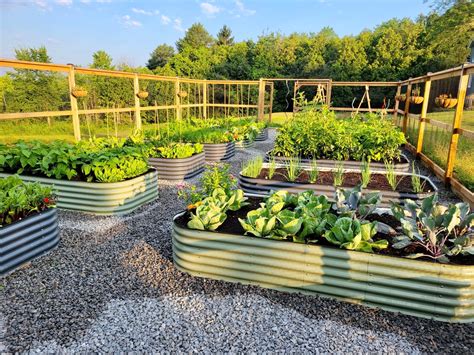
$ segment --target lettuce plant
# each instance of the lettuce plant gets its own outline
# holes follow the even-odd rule
[[[263,206],[255,210],[248,212],[245,220],[239,218],[239,221],[246,234],[251,234],[257,237],[268,238],[275,238],[275,228],[277,221],[276,214],[269,209]]]
[[[218,200],[217,202],[213,197],[209,197],[204,200],[202,204],[197,207],[195,213],[191,213],[191,218],[187,224],[190,229],[205,230],[215,231],[226,219],[227,217],[225,212],[226,208],[225,204],[221,204]]]
[[[339,217],[329,231],[325,232],[324,237],[331,243],[337,245],[341,248],[350,250],[354,250],[366,252],[373,252],[373,249],[383,249],[388,247],[388,240],[383,240],[373,241],[372,237],[377,233],[377,222],[360,222],[359,220],[348,217]]]
[[[304,242],[306,237],[312,235],[317,237],[322,235],[324,232],[336,218],[336,216],[330,213],[331,205],[324,195],[316,196],[313,191],[306,191],[298,195],[298,202],[295,210],[302,220],[302,228],[298,234],[297,241]]]
[[[465,203],[461,203],[451,204],[447,207],[438,203],[438,196],[436,194],[424,199],[420,206],[412,200],[406,200],[404,206],[397,204],[392,204],[392,214],[400,221],[403,234],[395,237],[393,247],[400,249],[412,245],[417,247],[423,251],[408,255],[409,258],[427,257],[442,262],[449,262],[449,257],[460,254],[474,254],[474,213],[470,213],[469,205]]]

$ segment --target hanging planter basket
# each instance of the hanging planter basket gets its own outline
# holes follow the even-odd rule
[[[84,97],[87,96],[88,92],[84,88],[76,87],[72,89],[71,94],[76,98]]]
[[[455,98],[447,97],[449,96],[445,94],[438,96],[435,100],[435,104],[440,107],[450,109],[450,108],[454,108],[457,104],[457,99]]]
[[[397,101],[403,102],[406,101],[406,95],[404,94],[400,94],[402,95],[396,95],[395,98]]]
[[[410,99],[411,102],[415,104],[420,104],[423,102],[424,98],[421,96],[411,96]]]
[[[137,93],[137,97],[141,99],[146,99],[149,95],[150,94],[146,91],[140,91]]]
[[[177,95],[181,98],[184,98],[188,96],[188,93],[185,91],[179,91]]]

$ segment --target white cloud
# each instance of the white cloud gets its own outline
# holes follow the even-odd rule
[[[175,20],[174,18],[173,24],[173,28],[178,31],[180,32],[184,32],[184,28],[182,26],[182,20],[180,18],[176,18]]]
[[[164,25],[168,25],[171,21],[171,20],[168,16],[164,15],[161,15],[161,23]]]
[[[141,27],[142,25],[142,23],[138,21],[132,19],[129,15],[126,15],[121,17],[121,23],[126,27]]]
[[[154,12],[145,10],[143,9],[136,8],[132,8],[132,12],[135,12],[133,13],[144,15],[151,16],[155,13]]]
[[[73,1],[71,0],[56,0],[56,3],[61,6],[71,6],[73,3]]]
[[[39,7],[43,10],[45,10],[49,9],[49,8],[48,4],[46,0],[34,0],[34,4]]]
[[[256,10],[251,10],[246,8],[244,4],[241,0],[236,0],[235,2],[238,13],[242,15],[249,16],[254,15],[256,12]]]
[[[208,2],[202,2],[200,5],[201,10],[205,15],[209,16],[213,16],[221,11],[222,10],[218,7]]]
[[[80,0],[81,3],[86,4],[88,4],[92,1],[90,0]]]

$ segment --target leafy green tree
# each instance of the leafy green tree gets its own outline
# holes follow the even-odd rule
[[[189,47],[197,49],[201,47],[210,47],[215,41],[213,37],[209,33],[201,23],[195,23],[187,30],[184,37],[180,39],[176,42],[176,46],[178,50],[178,52],[182,52],[185,48],[185,47]]]
[[[426,28],[420,40],[423,46],[427,48],[426,59],[423,69],[431,71],[440,70],[458,65],[466,61],[469,54],[469,44],[474,38],[474,3],[466,0],[450,1],[450,3],[455,3],[443,13],[435,12],[426,17]]]
[[[100,50],[93,53],[93,62],[90,67],[93,68],[97,69],[112,70],[115,68],[112,63],[112,58],[109,54],[102,50]]]
[[[24,69],[16,69],[15,71],[7,74],[10,79],[1,80],[7,85],[4,92],[4,107],[9,112],[55,111],[64,108],[68,95],[67,81],[65,76],[54,72]],[[16,59],[20,60],[29,61],[50,63],[51,59],[47,53],[47,49],[43,46],[38,48],[28,48],[15,50]]]
[[[234,44],[234,37],[232,36],[232,32],[230,28],[226,25],[224,25],[219,31],[217,35],[217,44],[220,45],[230,45]]]
[[[166,65],[170,59],[174,56],[175,52],[174,48],[171,46],[166,44],[162,44],[155,48],[155,50],[150,54],[150,58],[146,66],[151,70],[155,70],[158,67],[162,67]]]

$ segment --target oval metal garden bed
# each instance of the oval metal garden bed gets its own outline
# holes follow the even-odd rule
[[[255,178],[243,176],[241,171],[238,177],[239,186],[245,193],[249,193],[254,195],[265,196],[269,195],[271,191],[284,190],[294,193],[299,193],[308,190],[312,190],[318,195],[325,195],[328,199],[333,200],[336,191],[336,187],[332,185],[326,185],[311,183],[302,183],[259,178]],[[410,199],[415,201],[423,199],[434,194],[438,189],[427,176],[420,176],[423,182],[430,187],[425,190],[431,190],[428,192],[413,193],[384,190],[382,191],[371,188],[363,189],[363,193],[380,192],[382,197],[381,204],[382,207],[389,207],[392,202],[401,203],[406,199]],[[411,173],[405,173],[397,172],[395,176],[411,176]],[[319,169],[322,171],[332,171],[335,169]],[[351,170],[345,170],[347,173]]]
[[[246,139],[245,140],[237,141],[236,140],[235,145],[236,149],[242,150],[245,149],[253,147],[255,143],[255,141]]]
[[[0,228],[0,275],[4,275],[14,270],[21,265],[47,252],[56,247],[59,242],[59,232],[57,218],[57,210],[54,208],[50,208],[42,212],[35,214],[9,225]]]
[[[282,291],[321,295],[416,316],[451,322],[474,322],[474,266],[450,265],[340,249],[316,245],[302,244],[214,232],[193,230],[179,226],[175,221],[181,214],[176,216],[173,226],[173,257],[176,267],[180,270],[195,276],[247,284],[251,284]]]
[[[361,161],[339,161],[333,160],[317,159],[315,161],[318,167],[329,168],[335,168],[338,164],[343,163],[344,168],[351,169],[361,169],[363,162]],[[393,164],[394,171],[404,172],[408,172],[410,169],[410,164],[408,158],[403,154],[401,154],[400,161]],[[271,155],[271,151],[267,151],[265,155],[265,162],[269,162],[273,157],[277,163],[284,163],[291,159],[290,157],[274,156]],[[371,162],[370,165],[372,169],[377,170],[385,170],[386,168],[384,162]],[[299,163],[304,166],[308,166],[315,162],[311,159],[305,158],[298,158]]]
[[[231,158],[235,155],[235,142],[229,142],[227,143],[204,143],[203,146],[204,146],[205,160],[208,162],[215,162],[227,160]]]
[[[268,139],[268,128],[265,128],[256,136],[255,141],[262,142],[260,141],[264,141]]]
[[[175,159],[163,158],[149,158],[149,164],[157,169],[159,179],[174,180],[182,180],[194,177],[204,170],[205,156],[204,151],[187,158],[179,158]]]
[[[30,182],[39,182],[45,185],[53,186],[53,189],[57,197],[57,207],[63,209],[71,210],[103,215],[123,215],[131,212],[144,204],[154,200],[158,197],[158,186],[157,171],[151,168],[147,173],[131,179],[119,182],[111,183],[88,182],[61,180],[40,177],[19,175],[22,180]],[[0,173],[0,177],[6,177],[12,174],[8,174]]]

